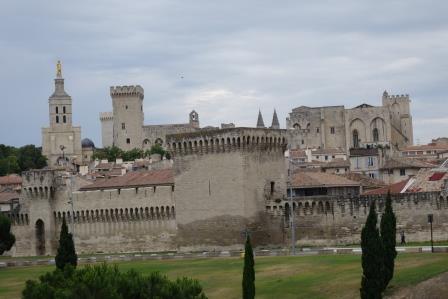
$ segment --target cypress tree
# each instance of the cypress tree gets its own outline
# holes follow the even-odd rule
[[[0,255],[1,255],[6,251],[10,250],[13,245],[14,245],[15,241],[15,237],[11,232],[11,222],[9,218],[0,213]]]
[[[392,280],[394,272],[394,261],[397,255],[396,248],[396,218],[392,208],[392,203],[390,191],[387,194],[385,210],[381,219],[380,226],[381,237],[384,248],[384,280],[383,290],[385,290],[390,281]]]
[[[59,246],[57,250],[57,254],[55,260],[57,268],[62,269],[64,268],[66,264],[70,264],[74,267],[78,266],[77,265],[77,257],[76,253],[72,234],[68,232],[68,229],[65,218],[63,218],[63,222],[61,228],[59,243]]]
[[[363,274],[361,284],[360,294],[362,299],[378,299],[383,298],[381,294],[383,289],[384,281],[382,273],[384,266],[383,256],[384,254],[384,250],[377,225],[377,214],[375,210],[375,202],[371,201],[370,210],[365,225],[362,230],[361,236],[362,258],[362,262]]]
[[[249,235],[248,235],[246,239],[245,247],[244,264],[243,276],[242,285],[243,299],[253,299],[255,296],[255,280],[254,261],[254,257]]]

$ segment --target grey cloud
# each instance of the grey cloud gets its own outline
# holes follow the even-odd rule
[[[270,122],[273,109],[277,108],[282,127],[289,111],[296,106],[337,105],[354,106],[362,102],[379,104],[382,91],[386,89],[393,93],[407,93],[411,94],[416,139],[426,143],[430,138],[447,134],[448,124],[442,121],[436,124],[428,124],[427,119],[445,119],[448,108],[445,97],[448,71],[448,22],[445,15],[448,5],[443,1],[312,1],[188,1],[98,1],[44,1],[8,1],[0,12],[0,85],[2,89],[0,117],[0,143],[19,145],[30,143],[40,144],[40,128],[48,124],[47,98],[52,93],[55,61],[62,58],[67,90],[74,99],[74,122],[82,126],[83,136],[100,141],[99,112],[111,110],[111,101],[108,93],[110,85],[139,84],[145,88],[145,123],[186,122],[191,109],[199,112],[202,125],[218,125],[222,122],[234,122],[238,125],[255,126],[258,109],[262,110],[266,123]]]

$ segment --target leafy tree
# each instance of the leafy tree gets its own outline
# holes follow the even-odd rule
[[[68,232],[68,229],[65,218],[63,218],[63,222],[61,228],[59,243],[59,246],[57,250],[57,254],[55,258],[57,268],[62,269],[68,264],[72,265],[73,267],[77,267],[77,257],[76,253],[72,234]]]
[[[71,265],[67,265],[63,270],[57,269],[40,277],[38,281],[27,281],[26,286],[22,294],[22,298],[26,299],[63,298],[92,298],[101,299],[106,298],[135,299],[207,299],[198,281],[187,278],[182,278],[175,281],[170,281],[167,277],[155,272],[145,276],[133,270],[123,273],[118,270],[117,266],[109,266],[105,264],[92,266],[89,265],[80,269],[75,269]]]
[[[151,148],[149,153],[150,155],[155,154],[160,154],[162,157],[165,156],[166,152],[160,144],[154,144]]]
[[[0,175],[6,175],[14,173],[20,173],[21,169],[18,163],[17,157],[15,156],[10,156],[0,160]]]
[[[387,194],[385,210],[382,216],[380,224],[381,239],[384,247],[384,282],[383,289],[384,291],[391,280],[392,280],[394,272],[394,262],[397,255],[396,248],[396,218],[392,208],[392,203],[390,191]]]
[[[245,245],[244,264],[242,286],[243,299],[253,299],[255,296],[255,280],[254,261],[254,257],[249,235],[248,234]]]
[[[10,250],[13,245],[14,245],[15,241],[15,236],[11,233],[10,228],[11,230],[11,222],[9,218],[0,213],[0,255],[1,255],[6,251]]]
[[[31,169],[40,169],[46,166],[47,165],[47,161],[46,157],[42,155],[41,148],[38,148],[33,145],[25,145],[19,149],[17,159],[18,157],[18,162],[21,170],[23,171]]]
[[[97,159],[101,160],[105,159],[109,161],[114,161],[118,158],[121,158],[123,155],[123,151],[119,148],[115,146],[111,146],[113,147],[107,147],[103,149],[95,149],[93,156],[93,159]]]
[[[0,144],[0,176],[9,174],[14,173],[18,173],[31,169],[39,169],[45,167],[47,164],[47,159],[42,155],[41,150],[33,145],[27,145],[20,148],[16,148],[11,146],[7,146],[3,144]]]
[[[375,210],[375,201],[371,201],[370,210],[365,225],[362,230],[361,236],[362,258],[362,262],[363,274],[361,284],[360,294],[362,299],[377,299],[382,298],[382,294],[384,283],[383,273],[384,265],[384,250],[377,225],[377,214]]]
[[[137,159],[140,159],[144,157],[144,151],[141,149],[134,148],[133,150],[123,152],[122,157],[124,161],[133,161]]]

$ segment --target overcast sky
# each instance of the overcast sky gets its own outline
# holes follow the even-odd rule
[[[0,10],[0,142],[12,145],[41,144],[41,128],[48,125],[48,98],[53,92],[56,60],[62,60],[66,91],[72,96],[74,109],[74,124],[82,126],[82,138],[90,137],[97,145],[101,145],[99,112],[111,110],[109,86],[139,84],[145,89],[144,111],[146,124],[183,123],[188,121],[188,113],[194,108],[199,114],[201,126],[232,122],[239,126],[255,126],[259,108],[267,125],[271,123],[273,108],[277,109],[281,127],[285,128],[285,119],[292,108],[300,106],[343,105],[350,108],[364,102],[380,106],[382,92],[386,90],[391,94],[411,94],[415,142],[428,142],[432,137],[448,136],[448,17],[448,1],[423,1],[380,1],[339,0],[327,1],[227,1],[199,0],[188,1],[154,0],[36,1],[4,0]]]

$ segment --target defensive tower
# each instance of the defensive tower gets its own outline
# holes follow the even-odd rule
[[[143,105],[144,91],[142,87],[138,85],[134,86],[122,86],[110,87],[110,94],[112,98],[113,106],[113,144],[124,150],[130,150],[136,148],[142,148],[143,134],[143,124],[144,120]]]
[[[200,244],[215,246],[238,246],[245,240],[240,236],[243,230],[256,228],[257,232],[253,234],[255,244],[267,244],[281,241],[281,227],[268,219],[266,209],[267,200],[283,198],[286,187],[286,177],[284,159],[284,151],[287,145],[286,130],[257,129],[253,128],[231,128],[226,129],[167,135],[167,144],[174,160],[175,193],[179,234],[179,245],[187,247]]]

